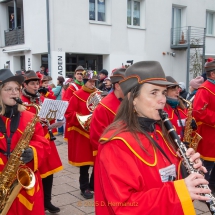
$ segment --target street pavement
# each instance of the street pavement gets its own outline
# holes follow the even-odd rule
[[[57,139],[55,141],[57,148],[63,164],[64,168],[63,170],[55,174],[54,175],[54,182],[52,192],[52,203],[56,206],[60,207],[61,211],[56,214],[63,215],[95,215],[94,204],[94,200],[87,200],[83,198],[80,194],[79,185],[79,168],[72,166],[68,163],[67,144],[64,140],[62,136],[57,136]],[[211,215],[207,207],[204,203],[198,201],[194,201],[196,212],[197,215]],[[46,215],[50,215],[50,213],[46,211]],[[92,171],[92,169],[89,170]]]

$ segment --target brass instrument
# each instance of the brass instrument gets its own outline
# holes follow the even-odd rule
[[[102,98],[101,93],[102,95],[102,91],[98,90],[94,92],[90,94],[90,95],[87,100],[86,104],[87,108],[90,112],[93,112],[101,100]],[[77,116],[78,121],[82,127],[82,128],[88,132],[89,132],[91,119],[92,115],[92,113],[88,115],[82,116],[76,113],[76,118]]]
[[[28,106],[34,106],[37,111],[37,113],[33,118],[27,125],[22,135],[13,151],[10,155],[8,161],[3,170],[0,174],[0,215],[6,215],[10,207],[22,188],[22,187],[26,189],[31,189],[34,187],[35,183],[35,177],[34,172],[21,161],[20,158],[23,152],[29,145],[29,143],[33,135],[35,130],[35,126],[39,119],[37,115],[38,113],[38,109],[37,105],[32,104],[28,105],[23,104],[23,105]],[[14,98],[14,100],[18,102],[17,103],[21,104],[22,101],[18,98]]]
[[[189,101],[184,99],[183,97],[179,96],[180,100],[181,99],[188,104],[188,116],[185,124],[185,128],[184,133],[183,142],[185,142],[189,143],[189,147],[194,149],[196,152],[199,142],[202,138],[197,132],[193,131],[192,126],[191,128],[192,116],[192,110],[193,110],[192,106],[192,102]]]

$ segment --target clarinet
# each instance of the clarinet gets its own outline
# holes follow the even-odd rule
[[[168,117],[168,114],[164,111],[160,109],[161,110],[158,110],[160,116],[168,133],[177,146],[180,154],[183,159],[183,161],[182,162],[186,169],[188,173],[189,174],[194,173],[198,173],[203,174],[203,173],[193,167],[194,163],[192,162],[190,162],[189,158],[186,154],[187,149],[184,143],[181,141]],[[210,198],[210,200],[206,201],[206,203],[212,215],[215,215],[215,197],[211,194],[201,194],[202,196],[206,196]],[[206,189],[209,189],[208,185],[199,185],[198,187]]]

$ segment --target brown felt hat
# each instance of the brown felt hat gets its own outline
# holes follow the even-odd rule
[[[0,69],[0,85],[1,85],[7,82],[13,81],[17,82],[21,85],[23,83],[24,79],[25,78],[21,75],[14,76],[14,74],[9,70],[11,69]]]
[[[125,96],[132,88],[133,88],[139,84],[148,83],[155,84],[153,85],[158,85],[167,86],[172,84],[172,83],[167,81],[165,75],[165,74],[159,62],[155,61],[141,61],[136,63],[135,63],[127,68],[125,72],[125,79],[119,82],[122,90]]]
[[[37,75],[33,70],[29,70],[25,72],[27,73],[24,74],[24,78],[25,78],[24,82],[31,80],[40,80],[40,79]]]
[[[210,62],[206,62],[205,67],[205,71],[207,72],[211,72],[211,71],[215,72],[215,60],[214,60]]]
[[[78,66],[75,70],[75,72],[78,71],[84,71],[84,68],[82,66]]]
[[[175,79],[170,76],[166,76],[166,79],[167,81],[173,83],[169,85],[168,84],[167,88],[170,87],[175,86],[179,86],[179,82],[178,84]]]
[[[125,78],[125,74],[126,68],[119,68],[113,71],[111,76],[110,77],[112,83],[116,83],[124,79]]]
[[[41,82],[49,81],[51,79],[49,77],[44,75],[41,80]]]

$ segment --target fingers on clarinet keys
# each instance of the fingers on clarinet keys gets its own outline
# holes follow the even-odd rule
[[[206,195],[209,194],[210,194],[212,190],[208,189],[208,181],[204,179],[204,178],[201,174],[195,173],[193,173],[184,179],[184,180],[188,191],[192,200],[201,200],[206,201],[210,200],[209,196]]]
[[[21,162],[22,160],[24,164],[25,162],[25,164],[29,162],[33,159],[33,152],[32,148],[29,148],[25,149],[20,158]]]

